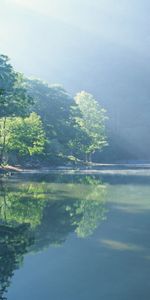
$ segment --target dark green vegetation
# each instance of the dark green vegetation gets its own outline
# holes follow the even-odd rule
[[[92,156],[96,151],[100,151],[107,143],[105,132],[105,128],[106,112],[98,103],[91,94],[82,91],[73,98],[66,92],[62,86],[54,85],[49,86],[48,84],[36,79],[26,79],[20,74],[15,72],[6,56],[1,55],[0,58],[0,163],[23,164],[31,163],[31,165],[40,164],[60,164],[68,162],[88,162],[92,160]]]
[[[106,186],[102,184],[100,180],[92,176],[82,177],[78,176],[71,181],[69,177],[55,176],[51,178],[46,178],[47,182],[40,177],[38,181],[24,181],[14,184],[1,182],[0,191],[0,259],[0,299],[4,299],[4,295],[8,288],[15,269],[19,267],[23,260],[23,255],[27,252],[36,252],[46,248],[51,245],[59,246],[65,242],[69,234],[75,232],[78,237],[84,238],[91,235],[98,225],[104,218],[106,213],[105,204]]]

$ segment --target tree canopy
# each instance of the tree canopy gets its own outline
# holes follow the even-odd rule
[[[16,151],[18,154],[23,155],[27,155],[40,154],[42,153],[44,149],[45,139],[45,134],[43,128],[42,122],[40,116],[39,116],[34,112],[29,115],[30,116],[25,118],[17,117],[12,119],[10,118],[7,122],[6,126],[6,130],[8,133],[6,137],[6,147],[8,152],[12,151]]]
[[[98,102],[94,99],[93,95],[90,94],[83,91],[79,93],[75,96],[75,101],[81,113],[81,115],[80,116],[76,116],[76,122],[77,124],[88,138],[87,137],[87,141],[85,149],[85,154],[89,155],[93,153],[97,150],[101,150],[103,147],[107,145],[107,141],[105,131],[106,110],[102,108],[101,107]]]
[[[94,98],[91,94],[82,91],[73,98],[61,85],[50,85],[38,79],[33,79],[25,78],[22,74],[15,72],[9,61],[8,56],[0,55],[0,162],[12,160],[14,153],[18,159],[22,158],[30,161],[30,157],[34,155],[38,159],[39,163],[58,164],[69,162],[75,163],[91,160],[91,155],[100,150],[107,145],[105,130],[106,112]]]
[[[28,95],[26,90],[23,85],[22,75],[14,71],[13,67],[10,65],[8,57],[4,55],[0,55],[0,117],[20,116],[26,114],[30,105],[33,103],[32,98]]]

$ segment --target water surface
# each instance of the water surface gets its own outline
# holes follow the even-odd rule
[[[31,300],[78,300],[100,300],[135,300],[150,300],[150,240],[149,236],[150,228],[150,175],[144,171],[140,174],[126,173],[105,172],[98,174],[91,171],[91,174],[47,174],[25,174],[1,182],[0,209],[0,299]]]

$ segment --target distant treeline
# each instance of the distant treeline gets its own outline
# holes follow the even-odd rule
[[[107,140],[105,130],[106,112],[94,98],[91,94],[83,91],[78,93],[74,98],[69,95],[61,85],[49,85],[41,80],[25,78],[23,75],[15,71],[9,62],[8,56],[0,55],[0,163],[23,164],[28,164],[37,165],[46,163],[53,164],[60,164],[68,162],[78,163],[83,162],[88,162],[92,160],[92,155],[97,151],[101,151],[103,147],[107,145]]]

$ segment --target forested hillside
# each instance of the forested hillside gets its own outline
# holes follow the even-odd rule
[[[91,94],[83,91],[77,93],[75,97],[71,97],[63,87],[59,85],[50,85],[40,80],[26,78],[21,74],[15,71],[9,61],[8,57],[4,55],[0,55],[0,164],[2,165],[7,163],[12,164],[30,165],[34,166],[53,165],[68,163],[84,163],[91,162],[96,152],[100,151],[108,144],[105,131],[106,112],[94,98]]]

